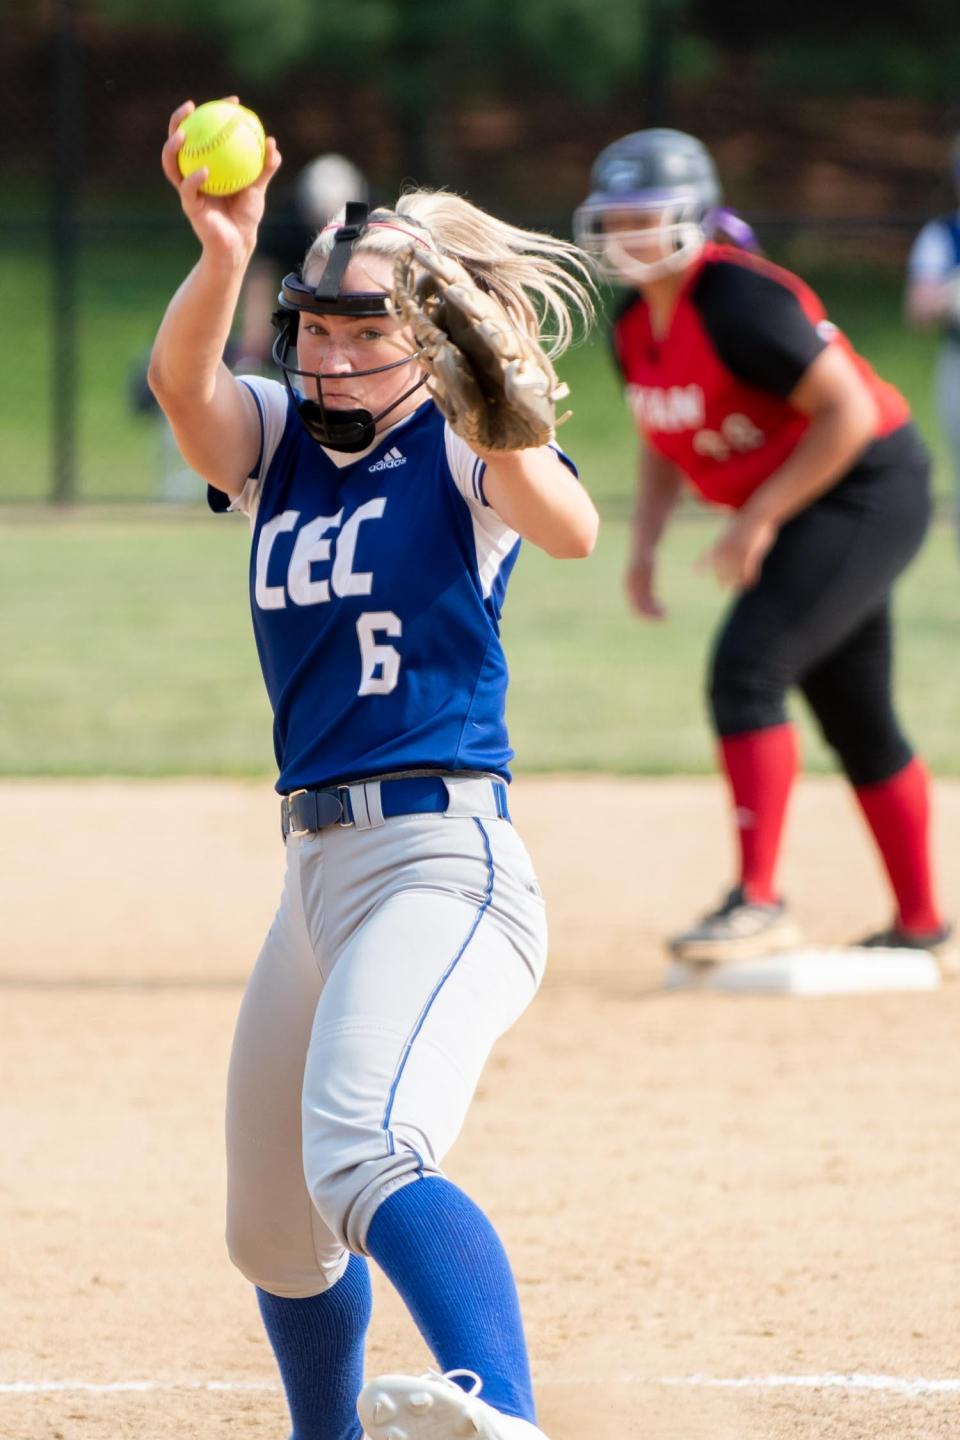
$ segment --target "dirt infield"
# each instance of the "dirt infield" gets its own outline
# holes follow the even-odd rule
[[[663,992],[661,936],[713,900],[727,878],[728,836],[718,781],[522,780],[513,786],[512,812],[537,862],[552,921],[551,970],[536,1003],[495,1052],[448,1170],[490,1211],[516,1261],[545,1427],[552,1440],[916,1440],[960,1434],[960,983],[933,994],[798,1000]],[[0,1333],[0,1436],[7,1440],[283,1440],[284,1409],[249,1287],[230,1268],[222,1249],[222,1099],[228,1047],[242,984],[274,909],[282,868],[275,801],[267,783],[7,783],[0,786],[2,955],[0,959],[3,1269]],[[887,918],[876,860],[840,783],[805,781],[793,806],[784,883],[811,941],[835,943]],[[369,1368],[425,1367],[428,1358],[395,1299],[379,1284]],[[960,783],[937,787],[937,848],[945,893],[960,902]]]

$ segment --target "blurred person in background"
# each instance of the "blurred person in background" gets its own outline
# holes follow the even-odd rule
[[[921,329],[938,328],[942,337],[934,378],[934,389],[938,419],[951,453],[955,485],[954,518],[960,538],[960,210],[959,206],[950,213],[930,220],[917,235],[908,257],[905,313],[908,325]],[[954,141],[952,157],[952,178],[960,200],[960,138],[959,134]]]
[[[233,341],[232,368],[236,371],[270,373],[271,352],[276,333],[273,324],[281,278],[297,267],[319,231],[351,201],[369,202],[369,186],[366,178],[353,162],[338,153],[325,153],[310,161],[297,175],[289,195],[266,213],[258,235],[256,252],[248,268],[238,308],[238,321]]]
[[[657,580],[658,546],[686,482],[707,501],[733,513],[700,565],[735,595],[714,643],[709,680],[710,710],[738,837],[738,877],[721,904],[669,943],[678,959],[724,962],[794,947],[800,938],[777,887],[776,870],[788,801],[798,768],[798,742],[786,710],[787,691],[800,688],[846,773],[882,856],[894,899],[892,923],[860,941],[861,945],[930,949],[945,959],[951,935],[935,895],[929,857],[929,776],[901,730],[891,696],[891,588],[919,548],[930,518],[929,457],[901,394],[878,377],[828,319],[817,296],[796,276],[743,249],[709,241],[705,228],[721,197],[712,156],[695,137],[658,128],[629,135],[605,148],[593,167],[591,193],[575,215],[575,235],[605,276],[627,288],[613,327],[614,348],[641,443],[627,590],[632,609],[646,619],[664,618]]]

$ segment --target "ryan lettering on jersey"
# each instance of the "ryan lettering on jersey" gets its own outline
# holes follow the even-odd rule
[[[614,326],[614,348],[635,422],[653,448],[675,463],[707,501],[736,508],[789,456],[810,422],[787,400],[810,364],[827,344],[844,345],[877,401],[877,439],[902,426],[910,416],[905,402],[895,389],[879,378],[826,316],[820,299],[798,278],[759,258],[722,246],[708,245],[685,281],[666,335],[654,337],[647,303],[635,293],[624,302]]]

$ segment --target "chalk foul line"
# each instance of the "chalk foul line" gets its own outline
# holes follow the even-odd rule
[[[894,1393],[914,1398],[947,1394],[960,1394],[960,1377],[932,1378],[917,1377],[913,1378],[879,1374],[827,1372],[807,1375],[775,1374],[738,1377],[726,1377],[701,1374],[655,1377],[632,1374],[605,1377],[599,1376],[540,1378],[539,1383],[546,1387],[554,1386],[625,1385],[642,1386],[755,1390],[796,1389]],[[279,1392],[279,1382],[267,1380],[127,1380],[100,1382],[66,1379],[31,1381],[23,1380],[0,1382],[0,1395],[31,1395],[57,1393],[82,1393],[101,1394],[191,1391],[202,1392]]]

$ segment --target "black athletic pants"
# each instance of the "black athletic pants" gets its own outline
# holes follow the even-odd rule
[[[787,719],[785,700],[788,688],[798,685],[811,707],[826,738],[855,787],[882,781],[897,773],[913,756],[896,718],[891,693],[892,651],[891,586],[920,548],[930,518],[929,455],[912,423],[873,444],[841,482],[785,524],[764,562],[759,583],[736,598],[716,638],[710,667],[709,698],[715,730],[724,737],[778,725]]]

